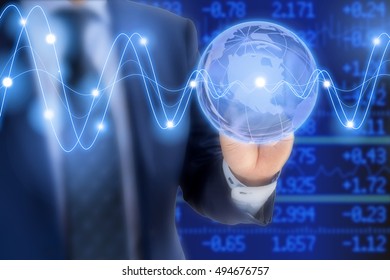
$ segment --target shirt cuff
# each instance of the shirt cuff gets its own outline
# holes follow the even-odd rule
[[[254,216],[258,212],[275,190],[277,184],[277,180],[279,176],[279,172],[275,177],[273,181],[269,184],[264,186],[259,186],[249,187],[242,183],[234,176],[227,163],[223,160],[223,170],[228,184],[231,189],[231,196],[233,201],[237,207],[246,212]]]

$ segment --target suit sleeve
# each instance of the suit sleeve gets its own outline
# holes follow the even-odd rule
[[[223,170],[223,158],[219,140],[218,132],[209,124],[200,107],[198,104],[195,92],[193,92],[190,108],[190,114],[191,122],[189,139],[186,153],[186,157],[180,183],[183,193],[184,200],[188,202],[198,213],[214,220],[225,224],[254,223],[261,225],[266,225],[271,222],[275,195],[274,192],[268,200],[255,216],[253,216],[241,210],[236,206],[231,197],[231,190],[227,183]],[[188,73],[192,72],[198,59],[198,46],[196,30],[194,24],[188,20],[186,30]]]

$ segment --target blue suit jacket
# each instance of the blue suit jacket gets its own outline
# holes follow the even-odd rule
[[[274,195],[259,212],[255,219],[237,209],[231,200],[230,191],[222,170],[222,156],[217,132],[212,128],[200,111],[194,97],[180,125],[173,130],[161,131],[154,119],[140,79],[125,79],[126,97],[131,116],[131,127],[134,145],[132,155],[135,159],[141,227],[140,257],[147,259],[179,259],[184,257],[177,235],[174,216],[177,188],[181,186],[184,198],[197,212],[219,222],[230,224],[243,223],[256,223],[264,225],[271,221]],[[27,74],[20,83],[13,88],[14,95],[19,95],[22,100],[17,107],[6,111],[1,120],[0,139],[0,259],[60,259],[67,257],[57,213],[57,202],[54,195],[54,181],[47,140],[44,136],[33,129],[27,119],[29,109],[37,95],[30,89],[35,89],[32,74]],[[109,1],[113,24],[113,34],[137,32],[147,37],[150,43],[149,48],[160,83],[169,88],[180,88],[185,84],[197,61],[198,55],[197,34],[192,22],[162,10],[124,0]],[[0,50],[10,49],[14,42],[7,39],[7,32],[2,24]],[[31,69],[29,65],[23,63],[29,59],[20,59],[22,68]],[[134,71],[129,68],[124,71]]]

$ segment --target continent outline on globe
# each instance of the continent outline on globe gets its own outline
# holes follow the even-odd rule
[[[318,94],[318,82],[314,75],[317,69],[315,61],[310,51],[302,40],[292,32],[281,26],[273,23],[262,21],[251,21],[236,25],[224,31],[211,42],[203,54],[198,66],[198,70],[200,78],[197,84],[197,92],[199,104],[210,123],[223,134],[241,142],[263,144],[274,142],[282,139],[295,132],[309,117],[315,106]]]

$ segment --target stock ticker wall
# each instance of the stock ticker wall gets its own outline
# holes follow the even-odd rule
[[[362,128],[356,131],[347,129],[339,123],[327,92],[320,91],[318,103],[312,115],[303,127],[296,133],[296,143],[291,157],[284,169],[277,187],[277,196],[272,225],[264,228],[250,225],[227,226],[218,224],[197,215],[180,199],[177,205],[176,222],[188,259],[390,259],[390,170],[389,166],[390,142],[390,96],[390,78],[381,78],[371,105],[371,110]],[[249,20],[262,20],[274,22],[290,29],[304,40],[316,58],[318,67],[329,71],[335,84],[341,89],[351,89],[363,82],[374,38],[384,32],[390,32],[390,1],[340,1],[280,0],[214,1],[210,0],[156,1],[140,1],[141,2],[161,7],[190,18],[196,23],[200,41],[200,53],[221,32],[232,25]],[[346,103],[356,103],[359,91],[342,94],[342,100]],[[385,62],[383,71],[390,74],[390,69]]]

